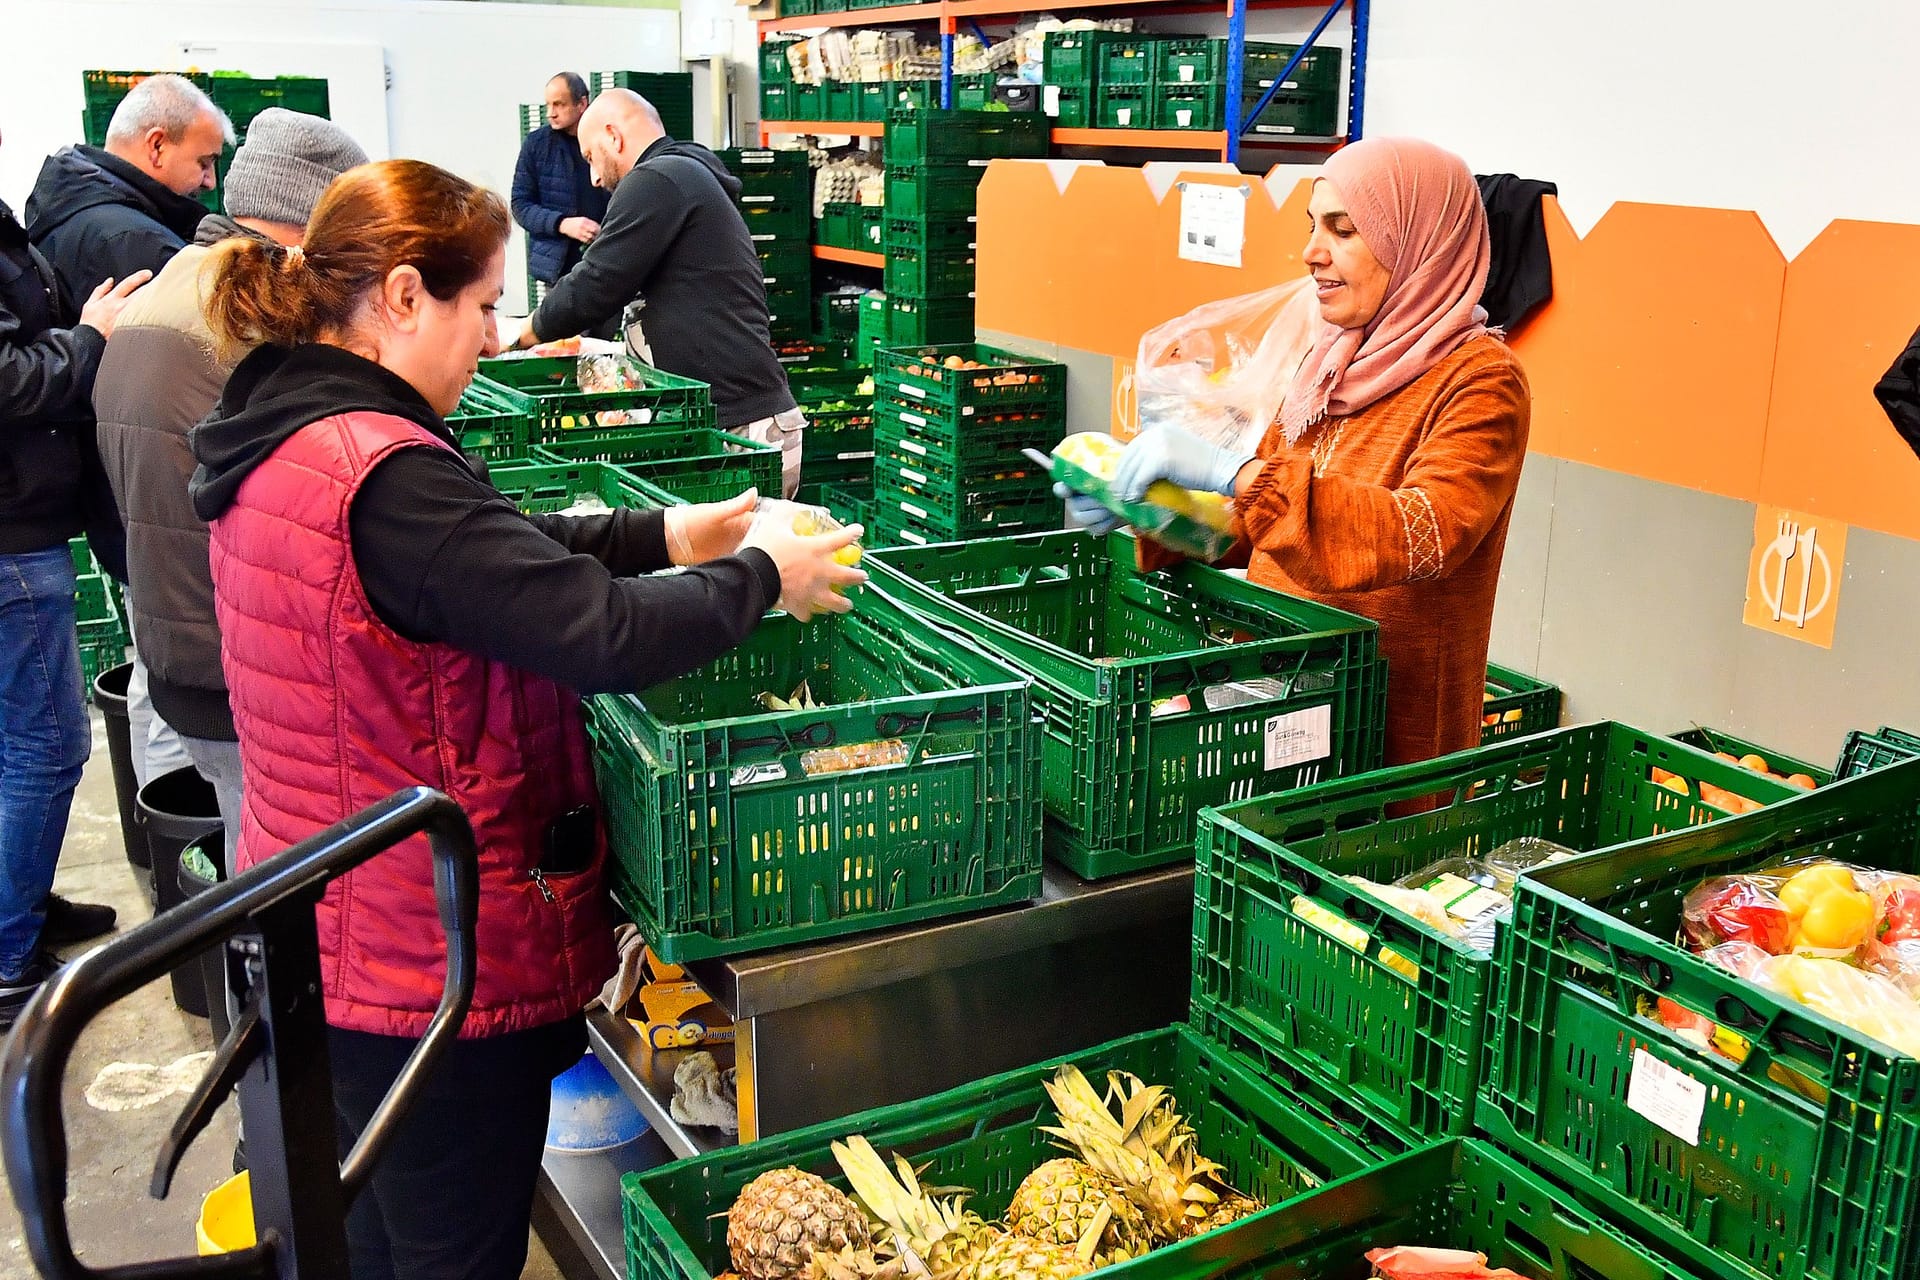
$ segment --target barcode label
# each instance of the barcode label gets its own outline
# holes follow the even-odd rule
[[[1267,771],[1323,759],[1331,755],[1331,706],[1322,706],[1269,718],[1264,725],[1264,767]]]
[[[1635,1049],[1627,1099],[1629,1108],[1662,1129],[1692,1146],[1698,1146],[1708,1091],[1706,1085],[1677,1068],[1669,1066],[1643,1049]]]

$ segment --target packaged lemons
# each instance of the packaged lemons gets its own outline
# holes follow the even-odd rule
[[[1228,499],[1219,495],[1191,491],[1161,480],[1148,489],[1143,502],[1122,503],[1111,487],[1124,445],[1103,432],[1082,432],[1060,441],[1047,461],[1052,479],[1094,499],[1143,535],[1199,561],[1212,561],[1224,555],[1234,543],[1232,510]]]
[[[755,506],[755,520],[782,519],[789,521],[793,532],[802,536],[818,536],[845,527],[825,508],[797,503],[785,499],[761,498]],[[850,567],[860,565],[864,555],[862,546],[856,541],[840,549],[833,555],[836,562]],[[847,593],[836,586],[833,591],[842,595]]]

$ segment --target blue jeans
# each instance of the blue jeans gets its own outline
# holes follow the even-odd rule
[[[63,543],[45,551],[0,555],[0,978],[16,978],[36,951],[74,794],[91,747],[91,729],[85,706],[75,624],[75,573],[68,547]]]

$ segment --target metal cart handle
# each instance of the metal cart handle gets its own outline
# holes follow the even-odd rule
[[[462,810],[442,793],[420,786],[397,794],[200,894],[63,967],[22,1013],[0,1059],[0,1107],[5,1129],[0,1145],[30,1254],[46,1280],[169,1280],[174,1277],[253,1277],[270,1280],[276,1275],[276,1236],[270,1229],[251,1249],[211,1257],[164,1259],[97,1269],[74,1256],[65,1209],[68,1155],[60,1091],[67,1063],[82,1030],[104,1009],[203,950],[240,932],[258,914],[307,894],[316,900],[327,883],[410,836],[426,832],[433,855],[436,906],[447,941],[447,974],[441,997],[429,1026],[341,1167],[342,1194],[348,1199],[360,1188],[436,1060],[457,1036],[471,1001],[475,982],[478,867],[473,833]]]

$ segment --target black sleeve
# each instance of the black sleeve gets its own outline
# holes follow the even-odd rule
[[[617,577],[592,554],[572,554],[471,472],[455,453],[409,447],[386,458],[363,482],[350,512],[351,549],[368,597],[380,619],[410,640],[448,643],[550,678],[584,694],[642,689],[701,667],[745,640],[779,596],[778,571],[766,553],[754,549],[680,573],[650,577]],[[605,517],[568,522],[567,536],[610,545],[629,539],[636,557],[643,534],[610,531]]]
[[[8,309],[0,306],[0,420],[14,426],[34,425],[48,419],[65,419],[90,408],[93,384],[107,340],[90,326],[44,331],[23,341],[19,319]]]
[[[674,242],[693,208],[669,177],[638,167],[617,185],[598,234],[586,247],[580,262],[556,284],[530,318],[529,325],[538,341],[551,341],[579,335],[618,317],[627,305],[640,297],[659,260]]]
[[[640,511],[622,510],[604,514],[582,515],[539,514],[523,517],[549,538],[573,554],[593,556],[616,578],[653,573],[671,566],[664,526],[664,512],[657,510]]]

